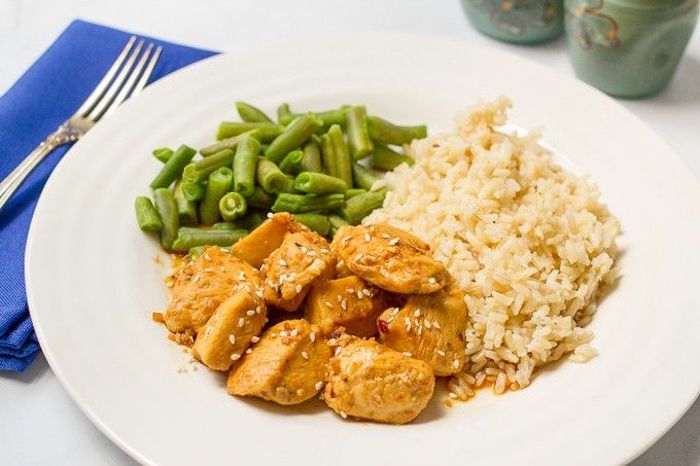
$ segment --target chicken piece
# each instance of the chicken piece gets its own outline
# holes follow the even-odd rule
[[[322,332],[327,336],[340,327],[344,327],[347,333],[362,337],[371,337],[377,332],[376,319],[387,306],[384,292],[367,284],[357,276],[348,277],[315,283],[307,300],[305,316],[309,322],[319,325]]]
[[[334,357],[329,362],[324,398],[327,405],[343,417],[353,416],[391,424],[402,424],[412,421],[426,406],[434,391],[435,381],[432,369],[425,362],[409,357],[382,345],[373,340],[364,340],[344,334]]]
[[[260,273],[246,262],[215,246],[207,248],[199,257],[184,265],[174,273],[171,299],[168,308],[164,314],[164,321],[169,331],[175,334],[184,333],[193,337],[209,319],[220,304],[233,293],[236,286],[247,286],[254,292],[261,288],[262,282]]]
[[[422,360],[431,366],[436,376],[447,376],[460,372],[465,361],[465,345],[463,332],[466,327],[468,315],[463,292],[456,284],[450,283],[440,291],[427,295],[411,295],[402,309],[396,308],[386,310],[377,320],[382,343],[395,350],[411,354],[415,358]]]
[[[343,260],[348,269],[364,280],[380,288],[397,293],[410,294],[427,294],[440,290],[445,284],[448,274],[444,266],[429,255],[429,246],[414,236],[402,230],[383,224],[374,225],[344,226],[339,229],[334,238],[331,246],[333,253]]]
[[[300,231],[301,225],[295,221],[293,217],[287,213],[277,213],[232,246],[231,251],[234,255],[246,261],[254,267],[259,268],[267,257],[282,244],[286,233]]]
[[[309,230],[287,234],[280,247],[273,252],[264,262],[260,270],[264,275],[264,295],[266,303],[270,306],[293,312],[298,309],[311,288],[311,283],[318,278],[330,278],[334,271],[335,265],[335,258],[331,255],[327,241],[319,235]]]
[[[331,355],[329,346],[321,337],[319,328],[302,319],[284,321],[268,329],[253,348],[251,353],[245,356],[241,364],[230,373],[227,383],[228,394],[234,395],[258,397],[284,405],[298,404],[316,395],[322,387],[327,364]]]
[[[230,369],[233,363],[241,357],[253,338],[259,335],[267,321],[266,307],[262,299],[251,290],[240,289],[231,296],[221,303],[197,336],[193,349],[194,356],[211,369],[223,371]]]

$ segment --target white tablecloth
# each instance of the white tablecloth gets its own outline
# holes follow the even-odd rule
[[[173,41],[215,50],[234,52],[239,49],[303,35],[320,34],[328,31],[375,30],[390,30],[447,36],[462,41],[503,49],[539,62],[567,74],[572,74],[563,40],[535,47],[526,47],[503,44],[481,36],[467,24],[457,0],[182,0],[125,0],[113,1],[61,0],[0,0],[0,93],[4,92],[52,41],[71,20],[77,17]],[[94,427],[72,402],[51,371],[43,357],[39,357],[26,373],[19,375],[0,375],[0,463],[8,465],[66,464],[77,465],[126,465],[134,463]],[[671,144],[696,176],[700,176],[700,35],[696,33],[669,89],[659,96],[648,100],[622,102]],[[632,465],[700,466],[700,401],[667,433]],[[697,361],[688,361],[690,370],[696,370]]]

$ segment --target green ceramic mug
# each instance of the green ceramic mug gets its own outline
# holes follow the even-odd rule
[[[698,18],[698,0],[565,0],[565,26],[571,62],[576,73],[583,80],[614,96],[628,98],[637,98],[656,94],[670,82],[692,33]]]
[[[482,33],[500,40],[516,43],[528,44],[542,42],[557,38],[563,31],[563,0],[462,0],[462,6],[467,17],[473,26]]]

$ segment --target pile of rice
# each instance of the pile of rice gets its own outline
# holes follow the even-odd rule
[[[467,362],[465,371],[448,382],[452,398],[467,399],[475,393],[475,388],[491,384],[497,394],[529,386],[535,368],[568,355],[571,361],[584,362],[598,354],[590,344],[594,334],[585,328],[596,310],[596,298],[603,286],[616,280],[616,238],[620,232],[619,222],[599,200],[599,191],[589,180],[575,176],[554,163],[549,151],[540,145],[538,132],[522,136],[499,131],[498,127],[505,124],[510,101],[505,97],[477,107],[456,119],[456,132],[414,141],[408,150],[416,161],[414,166],[401,165],[385,177],[390,190],[383,207],[365,219],[365,223],[384,222],[408,230],[430,244],[435,258],[443,262],[465,292],[470,321],[465,331]]]

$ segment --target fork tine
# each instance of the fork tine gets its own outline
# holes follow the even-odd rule
[[[162,46],[158,46],[155,51],[146,69],[143,73],[140,79],[134,89],[131,95],[132,97],[138,95],[143,89],[146,85],[153,71],[157,61],[162,51]]]
[[[76,115],[84,115],[92,108],[104,91],[120,67],[136,40],[136,36],[131,36],[122,50],[110,68],[92,92],[86,99],[76,113]]]
[[[154,43],[149,43],[145,51],[141,56],[138,62],[129,75],[126,81],[116,96],[102,116],[101,118],[112,113],[124,100],[126,100],[132,90],[148,59],[154,46]]]
[[[135,48],[132,52],[124,65],[99,101],[86,117],[91,120],[96,121],[100,118],[106,108],[112,101],[117,92],[118,92],[131,69],[144,44],[144,40],[139,40]]]

